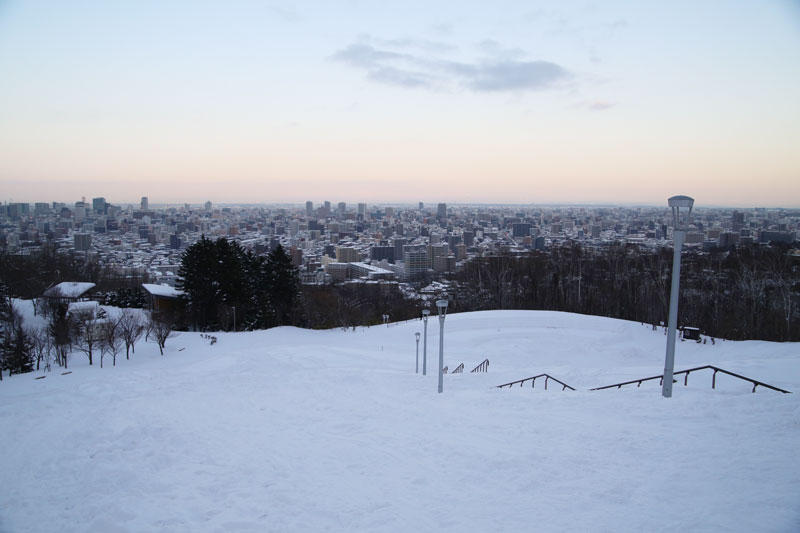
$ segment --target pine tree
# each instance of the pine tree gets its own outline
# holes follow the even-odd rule
[[[294,313],[299,291],[299,275],[297,270],[281,245],[277,246],[268,256],[265,266],[267,286],[272,309],[274,314],[275,325],[288,325],[293,323]]]
[[[216,305],[219,299],[220,286],[217,277],[217,252],[215,244],[203,235],[201,239],[186,249],[182,257],[179,275],[178,288],[184,291],[187,302],[191,320],[197,328],[205,330],[209,326],[213,327],[217,324]]]
[[[4,332],[2,346],[0,349],[2,352],[2,368],[9,370],[9,374],[32,372],[34,364],[34,358],[31,340],[22,325],[22,318],[12,309],[10,322]]]

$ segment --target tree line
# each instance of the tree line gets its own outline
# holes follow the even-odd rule
[[[508,254],[477,258],[468,262],[463,270],[454,276],[453,310],[465,311],[491,309],[534,309],[564,311],[612,317],[655,324],[667,323],[673,252],[668,248],[652,251],[633,245],[614,245],[605,248],[587,249],[573,243],[543,252],[533,252],[518,256]],[[787,247],[775,246],[744,245],[727,249],[717,248],[707,252],[687,251],[682,255],[681,286],[679,301],[679,321],[681,325],[698,327],[708,335],[732,339],[756,339],[778,341],[799,341],[800,335],[800,261],[788,253]]]

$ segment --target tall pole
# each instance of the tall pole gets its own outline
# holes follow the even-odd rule
[[[681,250],[685,235],[685,231],[676,229],[673,234],[674,238],[674,248],[672,276],[669,313],[668,322],[668,333],[665,362],[665,366],[662,385],[662,396],[668,398],[672,396],[674,361],[679,293],[680,270]]]
[[[444,324],[448,304],[448,300],[442,299],[436,302],[439,315],[440,328],[439,347],[439,363],[438,386],[438,393],[443,393],[443,346]]]
[[[427,361],[427,330],[428,316],[430,313],[430,311],[426,309],[422,311],[423,315],[424,329],[423,354],[423,375],[426,375]]]
[[[674,249],[668,325],[668,333],[664,372],[662,380],[662,396],[669,399],[672,395],[675,347],[679,293],[681,251],[685,238],[686,232],[694,201],[691,197],[680,195],[669,198],[668,203],[672,211],[674,228],[673,233]]]
[[[420,335],[418,331],[415,335],[416,339],[416,362],[415,373],[419,374],[419,345]]]
[[[442,313],[439,316],[440,327],[439,360],[438,387],[438,393],[443,393],[443,343],[444,325],[445,317]]]

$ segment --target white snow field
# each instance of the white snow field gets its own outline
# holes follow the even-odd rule
[[[180,333],[168,340],[163,358],[154,343],[140,344],[131,360],[88,368],[85,356],[75,353],[68,376],[56,371],[37,381],[34,374],[8,377],[0,385],[0,531],[44,531],[116,532],[173,531],[800,531],[800,344],[759,342],[677,343],[676,370],[712,364],[794,392],[781,394],[718,374],[716,391],[711,389],[711,372],[703,371],[675,383],[673,399],[662,399],[657,380],[616,390],[588,391],[593,387],[662,373],[666,336],[638,323],[555,312],[497,311],[448,315],[445,326],[445,364],[452,368],[464,361],[466,373],[445,376],[445,393],[437,395],[438,318],[428,324],[428,376],[415,375],[415,331],[422,331],[421,321],[347,330],[309,331],[289,327],[249,333],[216,333],[215,345],[198,333]],[[570,392],[552,384],[499,389],[495,385],[545,372],[578,389]],[[491,361],[487,374],[468,373],[487,356]]]

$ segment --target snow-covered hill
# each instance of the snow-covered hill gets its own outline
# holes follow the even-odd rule
[[[761,342],[678,343],[675,369],[711,364],[796,392],[781,394],[717,375],[717,390],[710,389],[711,373],[691,374],[688,387],[676,382],[673,399],[662,399],[657,381],[618,390],[587,391],[593,387],[662,373],[666,336],[638,323],[553,312],[501,311],[448,315],[445,328],[445,364],[452,368],[464,361],[467,373],[445,376],[445,393],[437,394],[438,319],[430,319],[428,333],[428,376],[415,375],[415,331],[423,331],[420,321],[353,330],[307,331],[289,327],[250,333],[217,333],[215,345],[198,333],[180,333],[168,340],[164,358],[153,343],[138,345],[133,359],[103,368],[87,366],[83,355],[74,354],[71,374],[52,373],[37,381],[31,373],[0,382],[0,531],[472,531],[604,531],[681,530],[800,531],[800,345]],[[554,387],[496,389],[495,385],[545,372],[578,389],[573,392]],[[487,356],[491,363],[487,374],[468,373]]]

